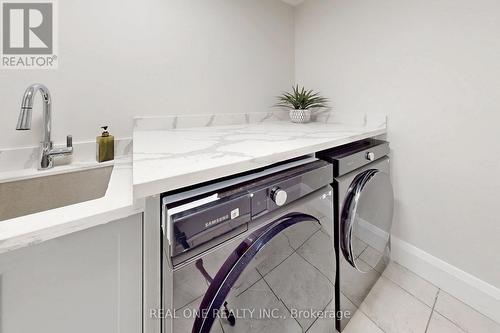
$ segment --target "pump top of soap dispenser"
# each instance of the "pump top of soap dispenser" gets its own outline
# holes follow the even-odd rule
[[[109,136],[109,132],[107,131],[108,127],[109,126],[103,126],[101,127],[103,130],[102,135],[100,136],[104,137],[108,137]]]

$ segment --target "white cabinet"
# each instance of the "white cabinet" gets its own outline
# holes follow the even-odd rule
[[[142,213],[120,220],[45,242],[37,245],[0,255],[0,332],[5,333],[81,333],[137,333],[142,331]]]

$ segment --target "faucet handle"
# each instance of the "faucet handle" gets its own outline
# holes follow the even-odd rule
[[[73,154],[73,147],[72,136],[68,134],[67,138],[66,147],[57,147],[53,148],[52,145],[49,150],[45,152],[45,155],[51,159],[56,156],[71,155]]]

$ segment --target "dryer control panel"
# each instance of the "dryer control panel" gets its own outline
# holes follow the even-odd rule
[[[341,176],[366,165],[385,156],[389,155],[390,151],[389,143],[385,141],[373,139],[368,139],[356,142],[355,142],[317,153],[317,156],[323,160],[332,163],[334,170],[334,177]]]

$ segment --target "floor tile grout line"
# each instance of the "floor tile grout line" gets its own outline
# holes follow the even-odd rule
[[[334,286],[335,286],[335,282],[330,280],[330,278],[324,274],[321,270],[309,261],[303,256],[298,252],[311,238],[319,232],[322,232],[321,226],[320,228],[305,240],[295,251],[295,253],[312,266],[322,275]],[[335,253],[335,250],[332,246],[332,248]],[[331,258],[334,260],[335,258],[336,257]],[[334,266],[334,270],[335,272],[335,268]]]
[[[403,288],[388,278],[382,275],[380,275],[379,279],[383,278],[384,279],[392,283],[398,288],[400,289],[425,306],[430,309],[430,307],[426,304],[413,295]],[[360,311],[364,314],[380,329],[384,332],[385,332],[369,315],[362,310],[362,304],[364,303],[364,299],[359,306],[358,309]],[[431,310],[431,315],[432,313],[432,308]],[[348,297],[344,295],[346,298]],[[348,299],[352,302],[349,298]]]
[[[465,333],[466,331],[467,333],[466,329],[461,326],[454,320],[450,318],[436,309],[434,309],[434,312],[438,314],[447,320],[451,323],[461,331]],[[441,289],[440,290],[441,292]]]
[[[283,234],[288,241],[289,245],[289,246],[292,251],[289,255],[281,261],[274,267],[270,270],[264,274],[263,274],[259,271],[258,267],[255,268],[258,272],[263,278],[279,267],[282,264],[289,258],[294,254],[298,252],[295,252],[302,247],[311,237],[317,233],[320,229],[319,229],[314,232],[308,237],[306,239],[297,249],[296,251],[290,244],[288,236],[283,233]]]
[[[447,320],[461,332],[466,333],[470,332],[464,328],[463,328],[457,323],[453,320],[443,314],[437,310],[435,308],[434,312],[443,317],[443,318]]]
[[[361,305],[360,306],[358,309],[358,311],[359,311],[365,315],[370,321],[384,333],[386,333],[386,331],[380,326],[379,325],[376,321],[369,316],[366,312],[362,310]]]
[[[366,245],[364,249],[359,253],[360,254],[356,256],[356,259],[360,258],[362,254],[366,251],[369,246],[370,245]]]
[[[465,329],[467,328],[464,328],[458,323],[454,320],[450,318],[444,314],[439,311],[440,310],[435,310],[435,312],[442,316],[444,318],[451,322],[451,323],[463,332],[467,332],[469,331]],[[494,323],[498,325],[496,321],[493,321]],[[487,317],[488,319],[490,318],[488,317]]]
[[[260,272],[259,268],[257,267],[254,269],[263,277],[264,277],[268,275],[277,268],[289,258],[296,252],[294,251],[293,251],[288,255],[274,267],[264,274]]]
[[[439,287],[431,282],[427,279],[421,276],[405,266],[404,266],[397,262],[391,259],[391,262],[395,264],[396,264],[401,267],[406,271],[407,271],[421,279],[428,283],[434,287],[438,289],[440,289]]]
[[[357,308],[355,309],[359,309],[360,308],[362,303],[364,302],[362,301],[359,305],[357,304],[350,298],[341,291],[340,293],[349,301]]]
[[[440,289],[439,288],[435,296],[433,305],[431,311],[431,312],[428,319],[424,333],[427,333],[431,320],[433,316],[434,311],[437,301],[438,298],[440,293]]]
[[[470,309],[482,316],[490,320],[496,324],[500,326],[500,322],[498,322],[487,315],[479,311],[465,302],[459,299],[445,290],[442,291],[444,292],[458,302],[462,303]],[[439,311],[437,312],[444,316],[445,315],[441,314]],[[447,319],[449,319],[448,317]]]
[[[299,250],[301,248],[315,235],[319,232],[321,232],[321,227],[317,229],[310,235],[301,243],[295,248],[291,245],[290,240],[288,237],[288,235],[284,234],[284,235],[287,239],[289,243],[289,245],[294,251],[295,252]]]
[[[258,272],[264,282],[268,287],[276,298],[285,308],[288,312],[291,318],[292,318],[291,311],[285,303],[275,292],[272,288],[267,281],[263,275]],[[295,317],[294,320],[302,330],[303,330],[302,326]]]
[[[204,282],[206,286],[206,288],[202,295],[198,296],[191,300],[187,302],[187,303],[180,306],[177,308],[180,310],[185,308],[191,304],[204,296],[210,285],[210,283],[205,279],[204,278]]]
[[[360,311],[362,313],[376,326],[384,333],[386,333],[386,331],[381,327],[362,309],[362,304],[364,303],[364,299],[359,305],[359,306],[351,299],[348,296],[341,292],[342,295],[356,307],[356,308],[355,312],[351,315],[355,316],[353,315],[358,311]],[[352,318],[352,317],[348,320],[350,321]]]
[[[315,230],[310,236],[307,237],[305,241],[304,241],[298,246],[296,250],[291,246],[290,241],[290,240],[287,235],[283,233],[283,235],[287,240],[289,246],[292,251],[292,252],[274,267],[264,274],[261,273],[257,267],[254,268],[261,277],[260,279],[259,279],[244,290],[238,294],[238,296],[240,295],[257,283],[277,268],[295,253],[299,255],[300,256],[296,251],[303,246],[309,239],[317,233],[320,229]]]
[[[258,271],[256,268],[252,268],[257,272],[257,274],[261,277],[257,279],[257,280],[247,287],[242,291],[237,294],[236,297],[238,297],[263,279],[262,275]]]
[[[323,273],[320,269],[310,262],[304,257],[299,253],[297,252],[295,253],[310,265],[324,277],[334,286],[335,284],[334,282],[330,280],[330,278]]]
[[[368,263],[364,260],[361,258],[359,257],[356,259],[362,262],[367,265],[367,266],[371,268],[371,270],[375,271],[380,276],[382,276],[383,272],[378,271],[376,268],[377,267],[373,267]],[[379,264],[378,262],[376,266]],[[381,260],[383,260],[382,258]]]
[[[278,301],[283,305],[290,315],[290,316],[297,324],[300,328],[300,329],[304,330],[302,326],[298,320],[296,319],[298,318],[292,317],[291,312],[291,311],[285,303],[281,298],[278,298]],[[273,292],[274,294],[274,291]]]
[[[427,304],[418,298],[418,296],[413,294],[413,293],[408,290],[398,282],[393,279],[390,277],[384,274],[385,271],[380,275],[397,285],[408,293],[414,297],[418,299],[429,307],[431,306]],[[432,284],[430,284],[438,290],[442,290],[436,286]],[[416,276],[420,278],[420,276],[412,272]],[[423,279],[423,280],[427,282],[427,281]]]
[[[400,289],[404,291],[405,293],[409,295],[413,298],[417,300],[418,302],[424,305],[428,308],[431,308],[431,306],[430,306],[418,298],[414,295],[412,294],[404,288],[387,277],[382,275],[380,275],[380,278],[383,278],[392,283]]]
[[[404,270],[409,272],[419,278],[428,283],[432,286],[438,289],[438,293],[445,292],[451,297],[457,301],[465,305],[482,316],[490,320],[496,324],[500,326],[500,323],[494,320],[485,314],[472,307],[468,304],[457,298],[453,295],[440,288],[428,280],[422,277],[408,268],[402,265],[395,261],[393,263],[398,265],[404,269]],[[437,310],[432,310],[436,312],[448,320],[461,330],[465,331],[460,325]],[[412,294],[402,286],[398,283],[389,277],[383,274],[385,278],[391,281],[407,292],[414,296],[414,297],[418,299],[418,297]]]
[[[220,327],[222,331],[222,333],[225,333],[224,326],[220,320],[220,318],[218,322]]]
[[[407,294],[429,309],[431,309],[431,316],[433,311],[432,310],[430,306],[423,302],[415,296],[390,279],[386,277],[381,274],[379,278],[380,279],[382,278],[393,284]],[[362,306],[364,302],[364,299],[363,301],[359,306],[358,311],[360,311],[373,323],[383,332],[385,333],[386,332],[383,328],[379,326],[375,320],[371,318],[371,316],[364,311],[363,312]],[[437,294],[435,300],[436,303],[437,298]]]
[[[185,304],[178,307],[176,310],[182,310],[189,306],[191,304],[197,301],[201,298],[203,298],[206,292],[205,290],[204,293],[202,295],[195,298],[189,301]]]
[[[446,293],[451,297],[458,301],[459,302],[464,304],[471,309],[479,314],[492,321],[498,325],[500,325],[500,322],[498,322],[485,314],[472,307],[468,304],[459,299],[441,288],[440,288],[431,282],[413,271],[405,266],[402,265],[395,261],[392,262],[402,267],[405,270],[413,274],[419,278],[425,281],[431,285],[438,289],[438,294],[442,291]],[[459,325],[452,320],[441,313],[437,310],[435,311],[447,319],[460,329],[462,329]],[[395,283],[399,285],[398,283],[389,278],[390,277],[384,276]]]
[[[318,316],[310,325],[305,331],[307,333],[314,325],[320,318]],[[326,312],[326,310],[328,307],[328,305],[332,304],[334,301],[333,296],[330,300],[322,310],[324,312]]]
[[[192,301],[178,308],[174,308],[174,310],[179,311],[185,310],[188,306],[203,298],[205,296],[203,295],[202,295],[198,297]]]
[[[283,233],[283,236],[287,239],[288,245],[295,253],[296,249],[292,246],[290,239],[286,233]],[[303,244],[299,245],[299,248],[301,245]]]

